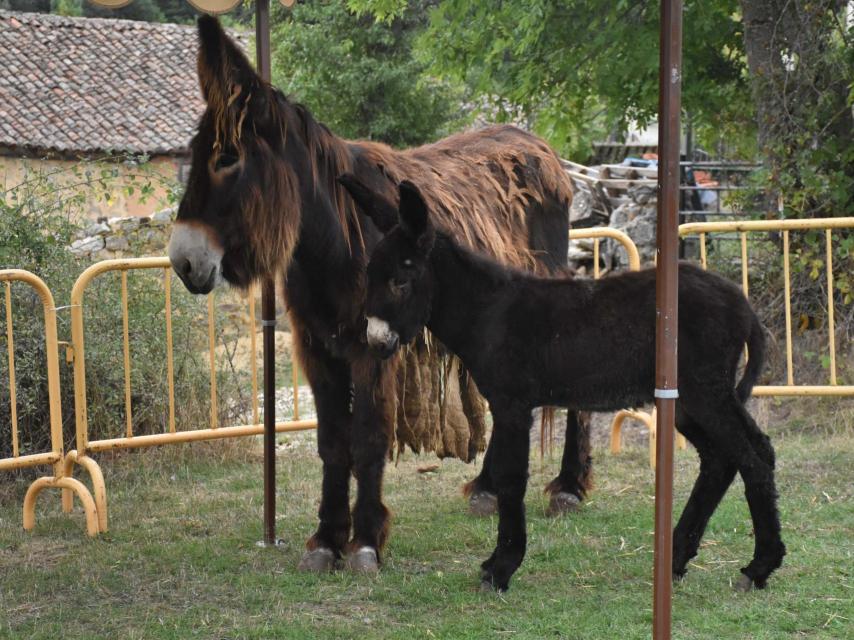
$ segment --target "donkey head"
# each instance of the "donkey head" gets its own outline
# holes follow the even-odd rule
[[[208,293],[222,280],[245,288],[254,280],[286,265],[295,246],[299,225],[299,190],[295,174],[287,164],[283,153],[286,137],[282,116],[283,97],[260,78],[237,46],[225,33],[215,18],[204,16],[198,20],[199,39],[198,72],[202,93],[207,105],[191,143],[192,161],[185,193],[181,201],[169,246],[169,255],[173,268],[192,293]]]
[[[399,184],[399,207],[382,196],[369,190],[352,176],[346,175],[338,179],[348,190],[366,215],[372,218],[378,228],[386,234],[373,251],[367,270],[367,338],[369,346],[383,357],[390,357],[401,344],[406,344],[422,331],[429,318],[433,292],[433,280],[430,264],[430,256],[435,240],[435,231],[425,202],[416,186],[407,180]]]

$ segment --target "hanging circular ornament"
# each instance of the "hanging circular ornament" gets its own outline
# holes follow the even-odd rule
[[[241,0],[188,0],[189,3],[197,9],[206,13],[215,15],[225,13],[231,10],[235,7],[240,4]]]
[[[108,8],[112,9],[116,9],[121,8],[129,4],[134,0],[86,0],[91,4]]]

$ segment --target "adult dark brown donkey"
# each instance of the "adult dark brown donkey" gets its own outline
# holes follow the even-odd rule
[[[420,186],[442,228],[467,245],[514,265],[542,271],[561,269],[565,262],[571,188],[554,152],[538,138],[508,126],[452,136],[435,144],[400,152],[378,143],[343,141],[259,77],[213,17],[199,18],[200,49],[197,72],[207,105],[192,143],[192,165],[168,251],[173,267],[191,293],[206,294],[222,281],[244,288],[262,276],[281,273],[298,357],[312,388],[318,412],[318,449],[324,466],[318,528],[308,541],[301,568],[327,570],[346,554],[351,568],[376,570],[390,519],[381,497],[383,469],[397,415],[398,361],[379,361],[365,347],[365,263],[381,234],[335,179],[347,171],[377,192],[396,198],[398,180],[410,179]],[[549,486],[556,499],[584,495],[589,469],[587,434],[582,428],[570,432],[561,473]],[[493,495],[488,448],[482,473],[472,484],[475,495]],[[351,516],[348,494],[351,473],[357,480],[357,499]]]

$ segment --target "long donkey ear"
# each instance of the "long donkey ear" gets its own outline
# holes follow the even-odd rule
[[[198,64],[198,75],[203,96],[207,103],[222,109],[226,108],[233,99],[234,93],[240,89],[249,89],[251,85],[260,83],[260,79],[245,56],[236,44],[228,37],[217,19],[208,15],[201,15],[198,20],[199,47]]]
[[[427,253],[431,250],[435,239],[435,232],[429,216],[428,208],[418,188],[411,182],[404,180],[399,184],[400,201],[399,212],[400,224],[405,233],[413,239],[420,251]]]
[[[368,216],[382,233],[386,233],[397,224],[398,218],[397,208],[394,203],[370,189],[353,174],[345,173],[338,177],[338,182],[346,188],[364,214]]]

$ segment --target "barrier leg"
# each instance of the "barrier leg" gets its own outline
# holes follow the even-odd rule
[[[76,493],[82,503],[86,517],[87,527],[87,534],[91,537],[97,536],[99,530],[98,517],[95,502],[85,485],[75,479],[68,477],[58,479],[50,476],[39,478],[31,484],[24,498],[23,511],[23,526],[25,530],[30,531],[35,527],[35,507],[38,496],[45,488],[58,488]]]
[[[640,411],[630,410],[621,410],[616,414],[612,423],[611,430],[610,450],[612,454],[618,454],[621,450],[621,435],[622,425],[625,419],[630,418],[641,421],[647,428],[650,435],[649,444],[650,468],[655,469],[656,424],[654,408],[652,414]]]
[[[621,435],[622,425],[626,417],[630,417],[633,412],[626,410],[621,410],[615,414],[611,427],[610,446],[610,452],[614,455],[621,453]]]
[[[73,510],[73,490],[65,488],[61,490],[62,498],[62,511],[65,513],[71,513]],[[74,460],[65,455],[62,461],[63,477],[73,477],[73,468]]]
[[[75,449],[66,453],[64,465],[67,477],[72,477],[73,466],[75,463],[81,466],[89,475],[91,480],[97,512],[99,531],[103,533],[108,530],[108,512],[106,490],[103,474],[99,466],[95,460],[86,455],[80,456]]]

